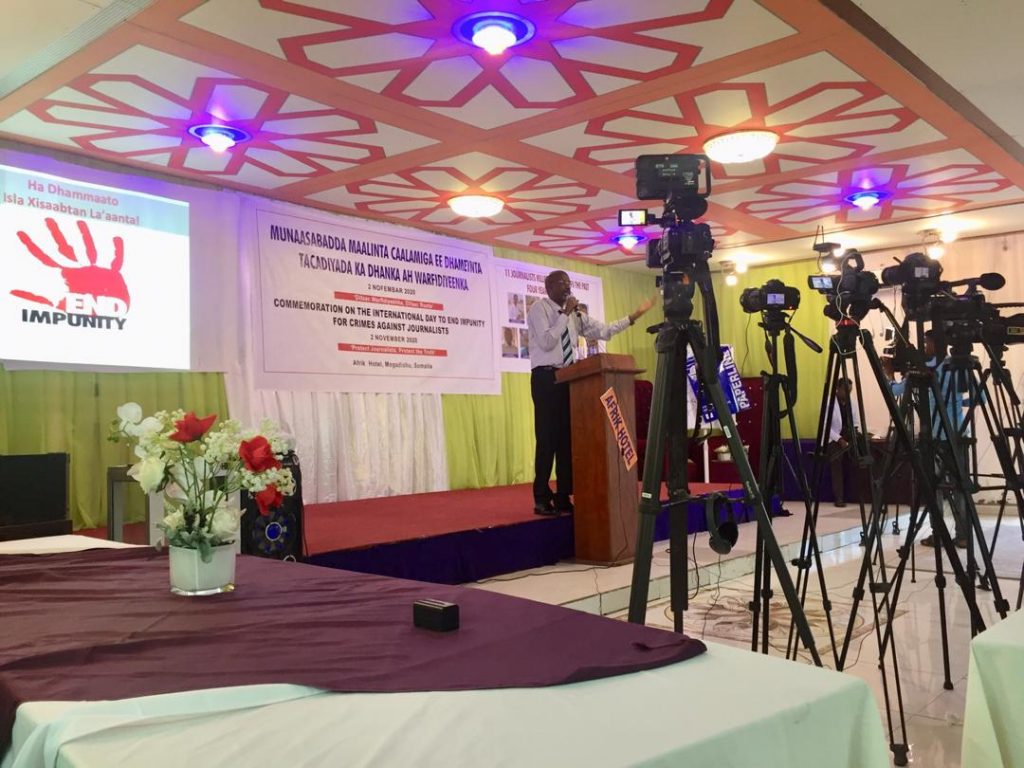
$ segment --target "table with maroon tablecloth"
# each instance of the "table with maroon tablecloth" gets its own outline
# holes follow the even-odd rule
[[[289,683],[342,692],[385,692],[484,689],[557,685],[638,671],[688,659],[704,651],[704,644],[681,635],[488,592],[401,580],[252,557],[238,558],[237,591],[204,598],[183,598],[167,591],[168,561],[166,552],[141,548],[0,557],[0,612],[6,624],[0,640],[0,750],[5,747],[17,705],[29,700],[119,699],[197,689],[273,683]],[[423,597],[459,603],[462,625],[456,632],[440,633],[413,627],[412,604]]]
[[[868,688],[856,678],[722,646],[710,647],[667,633],[501,595],[241,558],[236,592],[211,598],[180,598],[167,592],[166,560],[151,551],[33,557],[10,556],[11,548],[0,543],[0,611],[14,635],[0,634],[0,692],[18,706],[12,746],[0,761],[3,767],[38,768],[136,765],[157,768],[185,765],[483,765],[532,766],[568,762],[593,766],[757,764],[766,768],[810,768],[827,763],[842,768],[887,766],[878,713]],[[411,627],[411,599],[425,596],[456,601],[462,608],[462,628],[448,636]],[[81,537],[66,537],[65,546],[88,546]],[[61,549],[39,539],[36,548]]]

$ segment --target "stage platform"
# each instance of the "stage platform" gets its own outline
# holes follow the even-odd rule
[[[439,492],[306,506],[306,549],[309,562],[325,566],[447,584],[466,583],[494,576],[569,560],[573,557],[573,517],[546,518],[533,514],[531,485],[524,484],[483,489]],[[693,484],[692,493],[720,492],[738,498],[742,492],[733,484]],[[688,511],[689,530],[706,530],[703,506],[694,503]],[[667,515],[663,512],[656,526],[656,538],[668,537]],[[749,514],[745,506],[738,501],[733,504],[733,514],[741,521]]]
[[[437,583],[460,584],[573,559],[573,516],[543,517],[533,514],[531,485],[519,485],[385,497],[305,506],[304,547],[307,561],[316,565]],[[752,518],[750,510],[739,500],[743,492],[734,484],[693,484],[690,492],[700,494],[716,491],[737,499],[731,506],[738,523]],[[703,504],[693,503],[687,508],[687,524],[690,532],[707,530]],[[144,523],[125,524],[125,542],[144,543]],[[660,540],[668,537],[668,514],[663,510],[656,523],[655,538]],[[105,529],[100,528],[78,533],[106,537]],[[663,486],[662,499],[668,496]]]

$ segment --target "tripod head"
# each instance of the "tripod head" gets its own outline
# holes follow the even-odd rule
[[[827,300],[824,310],[825,315],[836,322],[838,326],[853,324],[858,326],[872,306],[879,286],[878,280],[874,273],[866,270],[862,254],[854,249],[849,249],[841,256],[839,274],[810,275],[808,279],[809,287],[823,294]]]

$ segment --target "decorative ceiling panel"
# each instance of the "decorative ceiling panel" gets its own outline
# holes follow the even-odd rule
[[[729,130],[766,127],[780,134],[779,145],[773,154],[758,163],[714,167],[716,179],[745,178],[814,166],[823,161],[858,160],[879,152],[927,144],[944,139],[943,135],[827,53],[818,53],[720,84],[646,103],[583,123],[525,139],[529,144],[620,172],[629,171],[637,154],[652,153],[701,152],[704,141]]]
[[[15,133],[31,129],[36,138],[119,159],[135,161],[262,188],[271,188],[430,145],[434,140],[310,100],[153,49],[137,46],[83,75],[0,124],[0,131]],[[188,134],[189,126],[226,121],[252,135],[253,139],[220,156]]]
[[[282,200],[445,231],[483,241],[605,263],[642,259],[615,246],[616,207],[635,205],[633,165],[638,154],[699,152],[708,138],[736,128],[768,128],[780,135],[776,151],[761,161],[712,168],[715,182],[708,218],[721,247],[750,247],[811,236],[819,225],[836,232],[965,211],[1002,210],[1024,201],[1024,148],[990,129],[976,109],[865,26],[853,26],[855,4],[841,17],[817,0],[366,0],[154,0],[143,10],[0,99],[0,136],[264,194]],[[501,56],[490,56],[455,35],[461,19],[483,9],[518,14],[533,24],[535,35]],[[466,220],[446,207],[450,196],[485,192],[503,197],[507,208],[492,219]],[[253,137],[224,154],[214,153],[187,132],[202,123],[231,123]],[[843,199],[867,187],[883,192],[882,204],[864,213]],[[63,22],[39,20],[57,34]]]
[[[528,17],[538,30],[532,39],[517,47],[513,56],[493,57],[453,39],[452,30],[463,16],[485,9],[482,4],[437,0],[379,3],[296,0],[241,0],[210,0],[182,18],[185,23],[252,47],[318,73],[350,83],[395,101],[434,110],[476,126],[489,128],[533,116],[544,110],[581,103],[594,97],[669,74],[794,34],[791,28],[751,0],[646,0],[640,4],[601,0],[549,0],[491,3],[485,7],[517,11]],[[245,31],[239,31],[239,12],[246,14]]]
[[[1024,191],[965,151],[958,150],[894,162],[851,169],[722,194],[716,197],[716,202],[747,214],[785,226],[805,226],[813,224],[841,228],[845,225],[859,225],[903,220],[941,212],[946,213],[1022,199]],[[887,196],[874,208],[864,211],[843,202],[845,197],[862,189],[885,188]]]
[[[357,213],[394,216],[414,223],[466,231],[481,231],[481,227],[454,214],[447,205],[447,200],[457,194],[491,194],[501,196],[506,202],[505,209],[498,216],[485,220],[489,226],[504,226],[535,222],[556,217],[579,216],[593,210],[631,203],[630,197],[602,190],[594,186],[481,153],[469,153],[369,180],[357,182],[310,195],[309,199],[319,203],[327,203]]]

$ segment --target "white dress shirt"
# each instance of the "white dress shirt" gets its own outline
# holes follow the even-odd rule
[[[842,434],[842,419],[840,407],[840,402],[836,399],[832,408],[832,415],[830,424],[829,439],[829,443],[838,441],[842,437],[847,437]],[[850,398],[849,403],[853,424],[854,432],[860,428],[857,404]]]
[[[585,314],[562,314],[558,305],[548,297],[544,297],[533,304],[528,314],[529,344],[531,368],[543,366],[563,367],[563,356],[561,342],[562,331],[568,328],[570,341],[574,354],[574,361],[579,358],[578,340],[581,336],[591,340],[608,340],[631,325],[628,316],[609,324],[602,323]]]

